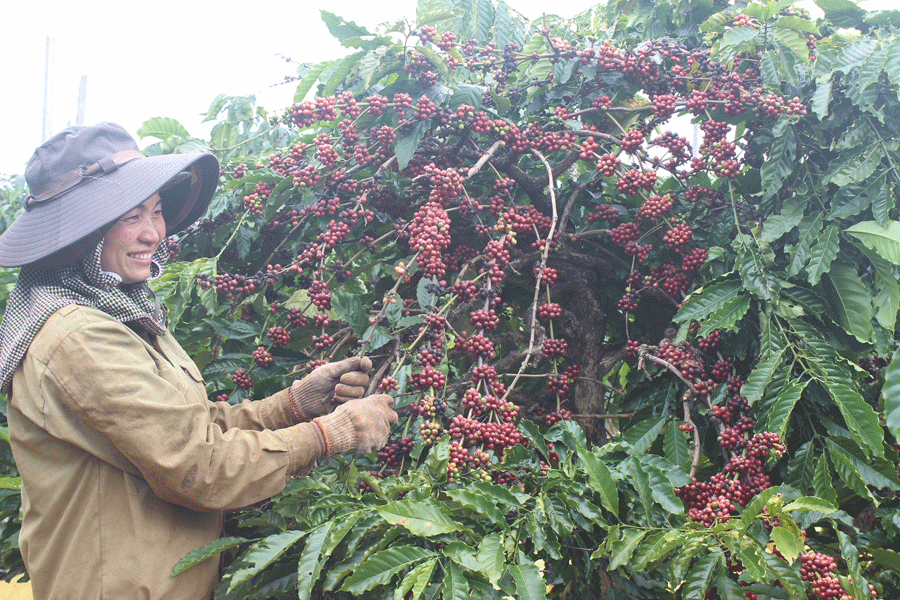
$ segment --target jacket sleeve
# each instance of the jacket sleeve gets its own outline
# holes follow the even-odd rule
[[[209,410],[212,421],[216,423],[224,430],[235,428],[250,430],[276,430],[295,425],[299,422],[290,410],[287,388],[269,397],[256,401],[246,400],[238,405],[232,405],[227,402],[209,401]]]
[[[157,495],[167,501],[195,510],[226,510],[244,507],[277,494],[295,473],[306,470],[315,461],[319,446],[315,425],[304,423],[277,430],[250,430],[233,427],[226,430],[213,419],[208,400],[185,382],[180,368],[151,356],[141,339],[126,327],[111,319],[89,320],[62,338],[52,353],[41,383],[43,394],[53,394],[74,417],[105,439],[135,467]]]
[[[269,397],[255,401],[245,401],[237,405],[218,401],[207,401],[211,419],[226,431],[232,428],[252,430],[280,429],[301,423],[292,412],[289,404],[288,389],[286,388]],[[196,382],[202,386],[202,376],[196,365],[170,333],[169,335],[156,338],[154,346],[168,358],[179,365]]]

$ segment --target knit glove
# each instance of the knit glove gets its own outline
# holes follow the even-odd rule
[[[398,419],[397,413],[393,410],[394,402],[392,396],[381,394],[364,398],[351,400],[339,405],[332,413],[313,419],[312,423],[317,426],[321,435],[320,443],[325,447],[319,456],[328,456],[349,452],[356,454],[366,454],[381,449],[387,442],[391,427]]]
[[[335,405],[363,397],[370,378],[365,372],[372,368],[372,361],[367,357],[352,357],[341,361],[320,366],[304,378],[294,382],[289,390],[288,398],[292,412],[299,421],[306,421],[330,412]]]

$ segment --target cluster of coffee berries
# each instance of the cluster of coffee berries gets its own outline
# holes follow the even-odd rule
[[[446,374],[429,365],[424,367],[421,372],[413,373],[410,377],[410,382],[416,389],[423,390],[433,389],[438,390],[443,388],[446,383]]]
[[[445,209],[437,202],[431,201],[418,210],[409,228],[409,238],[411,250],[419,253],[417,262],[427,277],[438,279],[442,278],[446,272],[446,265],[444,261],[444,252],[450,243],[450,219]]]
[[[248,390],[253,387],[253,381],[245,369],[238,369],[232,374],[231,378],[234,383],[238,388]]]
[[[556,339],[553,338],[545,340],[541,350],[541,354],[543,358],[551,360],[565,357],[568,350],[568,342],[563,339]]]
[[[395,468],[400,468],[403,462],[409,455],[414,446],[414,440],[408,436],[402,438],[389,441],[378,453],[379,464]]]
[[[252,356],[254,360],[261,368],[265,369],[271,366],[274,362],[274,358],[270,352],[263,346],[259,346],[253,353]]]
[[[290,332],[282,326],[274,326],[269,329],[266,336],[277,346],[282,347],[286,346],[290,342],[291,338]]]

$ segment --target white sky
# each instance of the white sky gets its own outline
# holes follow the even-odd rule
[[[50,135],[75,123],[80,77],[87,76],[85,124],[113,120],[134,134],[145,120],[158,116],[176,118],[195,136],[204,137],[210,124],[200,125],[201,117],[217,94],[236,95],[256,94],[259,105],[278,112],[291,102],[295,85],[277,85],[287,75],[295,74],[295,66],[279,58],[280,54],[298,61],[317,62],[342,56],[346,51],[331,37],[318,12],[322,8],[373,30],[379,23],[414,17],[416,0],[365,1],[359,0],[262,0],[255,2],[159,0],[132,2],[53,0],[7,0],[3,10],[3,31],[0,35],[0,55],[4,62],[0,107],[3,123],[0,150],[0,173],[22,173],[35,147],[41,143],[44,96],[45,50],[47,37],[53,38],[53,51]],[[532,20],[549,11],[569,18],[597,3],[593,0],[506,0],[510,6]],[[865,0],[867,9],[892,8],[895,0]],[[140,146],[152,142],[138,140]]]

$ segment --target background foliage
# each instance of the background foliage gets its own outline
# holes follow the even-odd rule
[[[713,0],[618,0],[566,21],[553,17],[525,23],[504,2],[421,0],[415,22],[372,31],[326,11],[322,18],[350,53],[343,59],[298,68],[296,103],[282,114],[265,114],[250,97],[218,97],[210,108],[211,138],[199,141],[172,119],[151,119],[140,130],[151,154],[212,149],[223,163],[223,182],[206,219],[169,244],[172,261],[155,288],[166,298],[172,331],[203,370],[212,398],[236,402],[269,394],[323,361],[363,352],[375,361],[372,388],[393,392],[402,415],[395,437],[378,457],[333,458],[265,504],[234,516],[223,539],[184,558],[179,571],[224,551],[229,565],[217,598],[576,598],[771,598],[897,596],[900,589],[898,445],[900,420],[900,361],[893,361],[900,293],[899,171],[900,12],[869,13],[847,0],[818,0],[825,18],[814,19],[787,0],[730,4]],[[9,489],[3,562],[15,574],[15,491]],[[10,201],[22,194],[19,180],[3,188]],[[7,487],[15,489],[14,466],[6,454]]]

